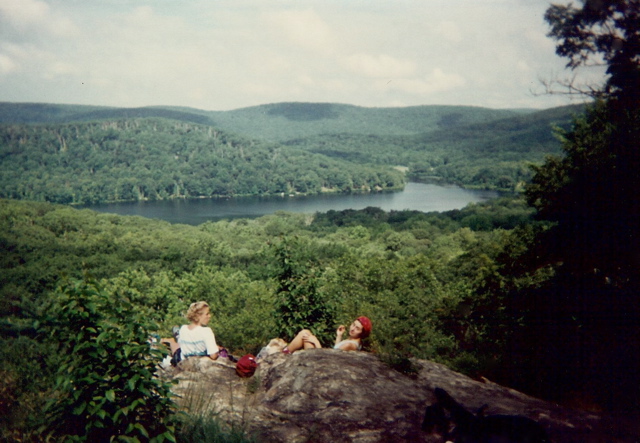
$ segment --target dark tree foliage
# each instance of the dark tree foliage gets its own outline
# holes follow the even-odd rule
[[[557,54],[569,58],[568,67],[573,69],[600,60],[606,62],[608,78],[597,94],[601,99],[592,106],[585,117],[577,119],[572,130],[563,135],[564,158],[551,158],[541,167],[535,169],[536,174],[527,190],[528,201],[539,210],[541,217],[558,222],[559,241],[563,242],[558,258],[575,272],[582,274],[600,272],[606,280],[620,286],[637,285],[637,276],[640,216],[638,197],[640,186],[638,175],[640,163],[640,105],[638,92],[640,88],[640,0],[582,0],[583,7],[552,5],[545,16],[552,29],[549,35],[558,41]]]
[[[553,240],[555,260],[564,264],[573,274],[582,275],[597,273],[613,284],[621,286],[638,286],[637,276],[640,216],[638,197],[640,186],[638,178],[638,122],[625,121],[611,113],[611,105],[599,102],[583,117],[577,120],[573,130],[564,136],[565,158],[550,158],[543,166],[535,168],[536,174],[527,189],[528,202],[538,209],[541,217],[558,223]]]
[[[535,176],[526,189],[527,201],[537,209],[540,218],[555,223],[552,228],[541,232],[532,243],[527,266],[539,269],[549,265],[555,270],[555,277],[545,286],[520,292],[530,313],[529,328],[519,338],[518,349],[529,348],[527,361],[536,361],[534,374],[544,376],[556,392],[571,390],[595,394],[599,402],[611,407],[623,405],[637,407],[640,395],[636,378],[640,365],[637,353],[627,351],[638,348],[640,316],[638,301],[640,258],[640,174],[640,105],[638,101],[640,84],[640,49],[638,32],[640,4],[637,0],[582,1],[582,7],[553,5],[547,10],[546,18],[552,29],[550,35],[558,41],[557,53],[568,58],[571,69],[603,61],[607,66],[607,80],[600,88],[589,94],[598,98],[584,116],[575,119],[573,129],[561,135],[565,157],[550,157],[543,166],[535,167]]]
[[[597,97],[612,96],[637,104],[639,97],[638,92],[640,88],[640,69],[638,64],[640,55],[640,0],[581,0],[582,7],[577,7],[570,3],[566,5],[551,5],[544,17],[551,27],[549,36],[558,41],[556,51],[558,55],[569,59],[567,67],[573,69],[604,62],[607,66],[607,73],[609,77],[604,88],[592,91]]]

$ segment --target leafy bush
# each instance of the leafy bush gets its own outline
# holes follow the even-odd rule
[[[306,251],[303,244],[299,240],[295,239],[284,239],[278,244],[274,246],[277,266],[275,277],[277,281],[276,322],[277,331],[281,337],[293,338],[300,329],[309,329],[318,337],[321,342],[329,342],[335,321],[335,307],[320,289],[319,272],[305,255]]]
[[[54,394],[44,408],[48,423],[45,432],[56,439],[66,439],[74,441],[175,441],[175,406],[171,396],[170,385],[156,377],[157,364],[164,354],[149,344],[150,326],[139,310],[126,299],[116,294],[110,296],[93,281],[87,280],[61,285],[54,294],[54,299],[42,317],[41,331],[58,345],[58,354],[66,356],[58,368]]]
[[[50,394],[54,371],[61,359],[59,355],[51,345],[42,343],[26,335],[22,335],[22,331],[16,336],[3,336],[0,342],[0,360],[3,366],[0,372],[0,441],[30,441],[39,439],[33,437],[35,430],[42,426],[44,422],[41,412],[41,408]]]

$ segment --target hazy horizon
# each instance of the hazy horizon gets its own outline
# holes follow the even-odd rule
[[[558,105],[550,106],[546,108],[523,107],[505,108],[493,108],[484,106],[468,105],[440,104],[424,104],[401,106],[364,106],[347,103],[337,102],[305,102],[299,101],[295,102],[291,101],[264,103],[227,109],[207,109],[190,106],[170,105],[163,105],[159,104],[153,105],[127,106],[115,106],[95,104],[67,103],[42,102],[28,101],[22,102],[14,101],[0,101],[0,103],[7,103],[19,105],[41,105],[64,106],[81,106],[105,108],[124,109],[163,108],[190,109],[207,112],[227,112],[264,106],[292,103],[309,104],[329,104],[341,106],[350,106],[367,109],[397,109],[421,107],[464,107],[486,109],[512,111],[528,111],[533,112],[542,111],[559,107],[570,106],[582,103],[582,101],[573,101]]]

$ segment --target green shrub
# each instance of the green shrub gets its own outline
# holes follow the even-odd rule
[[[206,443],[249,443],[256,441],[248,435],[242,428],[225,426],[216,416],[207,416],[197,415],[187,417],[181,424],[176,435],[178,443],[189,443],[193,442]]]
[[[38,439],[27,437],[32,434],[45,423],[41,413],[42,406],[49,396],[54,378],[53,368],[57,367],[60,357],[52,346],[38,342],[33,338],[20,335],[16,337],[3,337],[0,341],[0,359],[2,366],[0,373],[0,441],[34,441]]]
[[[149,344],[150,326],[140,310],[118,294],[109,295],[93,281],[86,280],[62,285],[53,295],[54,299],[42,317],[41,330],[57,345],[59,354],[65,356],[57,371],[57,378],[53,395],[44,408],[48,424],[44,432],[57,440],[86,441],[175,441],[175,406],[171,396],[170,385],[156,377],[157,365],[163,355],[162,351],[154,349]]]
[[[321,273],[317,265],[310,259],[310,255],[304,244],[296,238],[285,238],[279,243],[274,246],[277,268],[274,273],[277,286],[276,293],[276,307],[275,314],[276,330],[279,336],[292,338],[302,329],[310,329],[318,338],[322,342],[330,342],[335,325],[335,305],[327,294],[321,290]]]

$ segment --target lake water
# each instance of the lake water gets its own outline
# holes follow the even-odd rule
[[[326,212],[330,210],[361,209],[368,207],[378,207],[385,211],[398,210],[415,210],[424,212],[445,211],[462,208],[468,204],[489,200],[498,196],[497,192],[489,191],[466,190],[455,186],[442,186],[418,183],[408,183],[403,191],[361,194],[325,194],[312,196],[278,197],[250,197],[156,201],[149,201],[92,205],[86,207],[95,211],[113,213],[123,215],[134,215],[164,220],[173,223],[196,225],[209,221],[237,218],[253,218],[281,211],[300,213]]]

